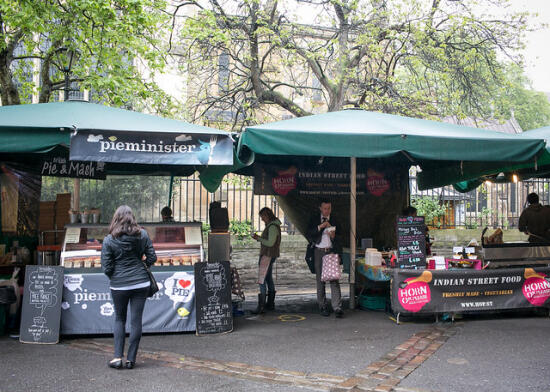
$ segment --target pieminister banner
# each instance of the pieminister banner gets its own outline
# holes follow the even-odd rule
[[[188,165],[233,165],[233,142],[229,135],[198,134],[147,132],[100,131],[78,130],[71,138],[70,161],[88,161],[103,162],[149,164]]]
[[[63,299],[61,305],[61,334],[99,334],[112,333],[115,318],[114,307],[109,286],[109,279],[102,273],[78,273],[67,271],[64,276]],[[168,271],[152,271],[160,289],[155,295],[147,299],[143,315],[143,332],[149,333],[168,332],[194,331],[196,323],[195,314],[195,282],[193,270],[185,271],[170,270]],[[130,322],[130,317],[128,317],[127,328]]]
[[[484,270],[394,270],[392,281],[392,307],[395,313],[429,313],[508,309],[536,307],[550,307],[550,268],[546,267],[536,268],[523,268]]]

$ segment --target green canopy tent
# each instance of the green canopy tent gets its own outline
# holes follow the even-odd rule
[[[532,178],[550,178],[550,144],[547,143],[550,139],[550,127],[545,127],[527,131],[525,131],[516,137],[523,139],[545,140],[547,146],[542,153],[525,163],[514,164],[506,163],[477,166],[470,165],[468,168],[468,175],[456,178],[463,181],[455,182],[453,186],[457,191],[466,192],[473,190],[482,183],[487,180],[500,183],[505,182],[510,182]]]
[[[70,101],[54,103],[7,106],[0,107],[0,162],[13,164],[23,171],[40,174],[46,157],[60,155],[68,160],[71,153],[71,159],[104,162],[104,174],[187,176],[210,167],[219,167],[228,170],[234,169],[233,164],[234,149],[232,136],[228,132],[171,119],[80,101]],[[86,159],[72,158],[75,138],[84,135],[84,144],[91,134],[97,143],[104,136],[103,140],[115,146],[110,158],[105,158],[100,154],[84,151]],[[209,181],[209,189],[218,188],[221,178],[209,179],[207,172],[202,178]],[[116,147],[130,146],[130,151],[123,152]],[[126,160],[119,158],[125,154],[129,156]],[[132,137],[137,140],[124,140]],[[166,147],[168,138],[171,143]],[[142,145],[136,150],[137,143]]]
[[[357,158],[367,161],[366,165],[398,166],[408,168],[412,165],[419,165],[422,169],[448,165],[460,166],[463,162],[490,161],[524,162],[535,157],[544,148],[544,141],[537,139],[521,139],[506,134],[451,124],[360,110],[346,110],[281,121],[263,125],[247,127],[240,137],[238,145],[239,154],[253,152],[255,164],[283,162],[303,162],[311,167],[329,160],[333,163],[343,162],[341,158],[350,158],[349,174],[350,184],[349,200],[350,218],[350,293],[354,293],[355,275],[356,218],[355,214]],[[253,167],[239,171],[244,174],[253,174]],[[351,306],[354,307],[354,296],[351,294]],[[304,227],[297,224],[299,230],[304,232]],[[281,205],[285,208],[284,199]]]

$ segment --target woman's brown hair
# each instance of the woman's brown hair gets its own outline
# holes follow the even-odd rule
[[[266,207],[264,207],[259,211],[259,215],[262,216],[262,215],[266,217],[268,220],[268,222],[271,222],[277,219],[273,212],[270,208]]]
[[[126,205],[123,205],[118,207],[113,216],[109,229],[109,233],[115,238],[119,237],[124,234],[133,236],[140,235],[141,231],[141,227],[137,223],[134,215],[130,207]]]

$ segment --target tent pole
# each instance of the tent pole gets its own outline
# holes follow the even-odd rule
[[[75,177],[74,181],[73,210],[75,211],[79,211],[80,209],[80,179]]]
[[[350,257],[349,278],[350,286],[349,290],[350,296],[350,309],[355,309],[355,270],[356,248],[356,158],[352,157],[350,160],[350,245]]]
[[[168,202],[167,207],[168,205],[171,209],[172,207],[173,189],[174,180],[174,176],[172,175],[170,176],[169,191]]]

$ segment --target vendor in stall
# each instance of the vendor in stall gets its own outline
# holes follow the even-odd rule
[[[535,193],[530,193],[527,197],[528,207],[524,209],[520,216],[518,226],[519,230],[529,235],[528,241],[532,243],[549,242],[550,244],[550,207],[542,206],[539,202],[539,196]]]
[[[174,222],[174,219],[172,215],[172,210],[169,206],[165,206],[161,211],[162,222]]]

